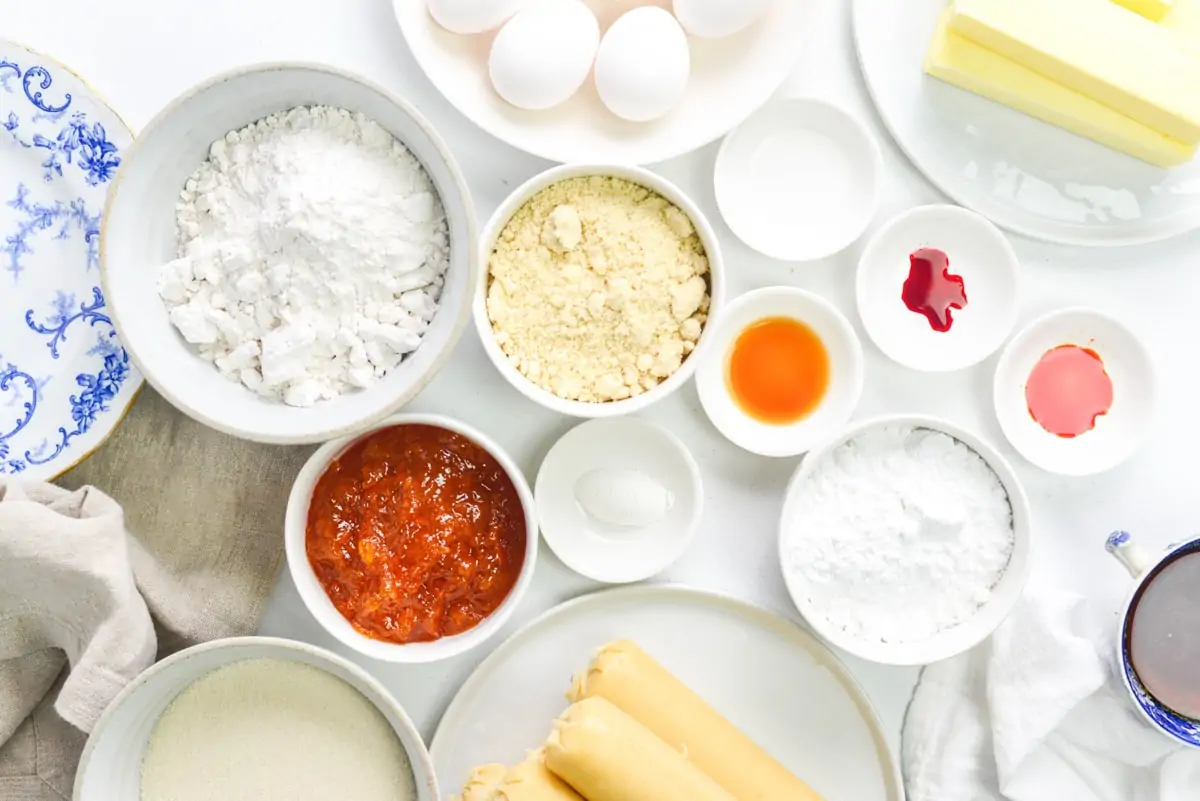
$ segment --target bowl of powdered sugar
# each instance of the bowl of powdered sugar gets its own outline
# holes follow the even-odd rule
[[[111,703],[93,730],[81,758],[74,786],[73,801],[258,801],[275,798],[302,801],[342,798],[358,801],[439,801],[434,769],[420,735],[401,707],[375,679],[342,657],[311,645],[273,638],[247,637],[213,641],[174,654],[145,671]]]
[[[272,443],[318,442],[355,431],[395,411],[421,389],[439,369],[466,325],[477,268],[473,206],[464,180],[446,145],[411,105],[358,77],[318,65],[271,63],[212,78],[167,106],[142,132],[111,188],[100,240],[101,271],[107,307],[127,349],[150,383],[178,408],[198,420],[235,436]]]
[[[807,455],[788,486],[778,543],[786,586],[796,606],[813,629],[831,643],[862,658],[881,663],[903,665],[927,664],[965,652],[991,634],[1008,615],[1024,588],[1030,564],[1030,511],[1026,496],[1012,468],[994,448],[976,436],[943,420],[901,415],[864,421]]]

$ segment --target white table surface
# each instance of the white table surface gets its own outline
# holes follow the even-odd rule
[[[1160,405],[1148,442],[1132,460],[1108,474],[1088,479],[1062,479],[1043,473],[1018,457],[1002,438],[990,401],[995,357],[971,370],[944,376],[924,376],[892,364],[867,342],[866,387],[856,417],[909,411],[943,416],[983,434],[1012,459],[1032,499],[1036,538],[1033,586],[1053,583],[1086,594],[1113,608],[1127,587],[1123,571],[1103,553],[1103,538],[1114,527],[1128,528],[1156,547],[1194,530],[1196,484],[1190,459],[1200,442],[1196,348],[1200,334],[1200,236],[1156,246],[1122,251],[1069,250],[1017,240],[1025,284],[1021,323],[1064,305],[1091,305],[1114,313],[1140,333],[1158,360]],[[512,188],[547,165],[483,134],[440,98],[408,53],[391,15],[391,0],[110,0],[101,4],[79,0],[0,0],[0,34],[53,55],[83,75],[137,131],[174,96],[215,72],[258,61],[295,59],[325,62],[367,75],[413,101],[450,143],[469,181],[482,222]],[[775,557],[776,526],[782,491],[797,461],[752,457],[723,440],[704,416],[693,385],[643,415],[676,430],[700,462],[706,489],[705,519],[692,549],[660,579],[719,590],[793,617]],[[474,331],[469,329],[449,364],[409,409],[454,415],[487,431],[512,453],[532,481],[543,454],[574,422],[542,410],[510,388],[488,363]],[[883,143],[886,172],[880,208],[872,228],[908,206],[942,199],[904,160],[875,117],[857,69],[849,21],[849,0],[798,0],[823,5],[817,31],[783,92],[811,94],[840,103],[872,125]],[[716,226],[725,248],[732,294],[777,283],[815,289],[841,306],[862,333],[853,305],[854,270],[862,242],[826,261],[792,266],[756,255],[735,239],[716,212],[711,184],[715,145],[656,167],[694,196]],[[393,691],[428,739],[458,686],[488,650],[487,646],[460,658],[430,666],[391,666],[356,657]],[[845,659],[871,695],[897,749],[902,719],[917,673]],[[598,588],[570,572],[545,549],[533,585],[505,634],[566,598]],[[262,633],[310,641],[356,658],[318,629],[284,574],[262,624]]]

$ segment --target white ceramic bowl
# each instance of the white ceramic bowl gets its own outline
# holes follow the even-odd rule
[[[1092,475],[1114,468],[1131,456],[1142,442],[1151,423],[1155,407],[1156,381],[1151,355],[1132,332],[1113,317],[1094,310],[1073,308],[1056,311],[1035,321],[1018,334],[1004,351],[996,369],[993,392],[996,412],[1005,436],[1019,453],[1035,465],[1055,474],[1074,476]],[[1073,344],[1096,351],[1113,383],[1113,401],[1109,412],[1098,417],[1093,430],[1069,439],[1051,434],[1032,418],[1024,390],[1032,369],[1046,352],[1063,344]]]
[[[769,287],[745,294],[732,301],[716,322],[714,344],[697,370],[697,387],[702,405],[711,422],[730,441],[748,451],[768,457],[785,457],[797,455],[840,431],[853,414],[861,395],[864,377],[864,361],[862,347],[852,325],[836,307],[816,294],[791,287]],[[727,378],[727,367],[731,350],[739,335],[754,322],[773,317],[789,317],[805,323],[817,334],[825,346],[830,362],[829,386],[819,405],[807,416],[791,424],[777,425],[762,422],[745,413],[730,394]]]
[[[785,583],[793,602],[812,629],[828,642],[863,659],[887,665],[923,665],[943,660],[967,651],[988,637],[1008,616],[1024,590],[1031,564],[1032,533],[1030,504],[1021,483],[1010,465],[996,449],[977,436],[945,420],[920,415],[899,415],[873,418],[856,424],[806,455],[787,486],[779,532],[779,559],[786,567],[794,502],[815,468],[838,447],[868,430],[884,426],[902,426],[928,429],[949,435],[973,450],[991,467],[1006,491],[1012,510],[1014,546],[1008,566],[993,589],[989,599],[972,617],[925,640],[900,643],[871,642],[857,637],[830,623],[809,601],[806,583],[802,576],[783,569]]]
[[[574,428],[557,441],[543,461],[535,483],[535,494],[542,534],[552,551],[572,570],[590,579],[608,583],[628,583],[647,579],[667,569],[688,549],[700,525],[704,494],[699,467],[682,441],[668,430],[645,420],[628,417],[588,421]],[[672,504],[664,517],[642,529],[626,530],[594,519],[584,511],[577,498],[576,487],[580,478],[592,470],[637,470],[660,484],[672,497]]]
[[[250,659],[268,658],[294,661],[316,667],[348,683],[374,704],[389,722],[407,753],[413,771],[418,801],[439,801],[434,768],[422,739],[409,717],[383,686],[361,668],[333,653],[304,643],[265,637],[245,637],[219,640],[198,645],[175,654],[153,665],[130,683],[107,708],[90,735],[80,761],[74,784],[73,801],[135,801],[140,798],[141,765],[148,739],[161,714],[180,692],[203,676],[222,666]],[[204,765],[196,765],[197,776],[203,775]]]
[[[332,635],[344,644],[369,657],[393,663],[425,663],[439,661],[465,652],[482,643],[498,631],[519,605],[533,577],[538,554],[538,525],[533,494],[521,470],[502,448],[488,436],[466,424],[445,416],[430,414],[401,414],[389,418],[356,435],[328,442],[313,453],[298,474],[289,496],[285,519],[285,553],[291,576],[305,605],[317,621]],[[330,464],[355,442],[379,429],[406,424],[435,426],[460,434],[490,453],[504,470],[516,489],[524,511],[526,528],[526,545],[523,565],[517,581],[504,601],[494,612],[470,630],[433,641],[399,644],[372,639],[359,632],[346,620],[329,599],[308,560],[306,550],[306,531],[309,505],[315,485]]]
[[[930,205],[913,208],[895,217],[876,232],[862,253],[857,274],[857,303],[864,326],[872,340],[891,359],[913,369],[930,372],[959,370],[976,364],[994,353],[1011,333],[1019,307],[1019,261],[1010,243],[997,227],[977,213],[953,205]],[[949,273],[963,278],[967,302],[962,310],[954,309],[949,332],[934,331],[926,317],[908,309],[901,296],[910,268],[910,255],[922,247],[941,249],[949,259]]]
[[[718,239],[710,224],[698,206],[674,184],[648,170],[632,166],[578,164],[560,166],[546,170],[520,186],[505,199],[484,228],[479,244],[480,273],[474,289],[473,313],[475,324],[486,352],[503,377],[525,396],[551,411],[582,418],[596,418],[618,416],[643,409],[675,392],[692,376],[699,361],[712,345],[714,324],[722,311],[726,289],[724,266]],[[533,383],[518,370],[497,342],[487,311],[486,302],[490,271],[489,264],[498,237],[514,214],[537,193],[549,186],[567,179],[592,175],[610,176],[624,179],[655,191],[688,215],[709,259],[709,282],[710,308],[707,322],[695,349],[683,362],[681,368],[653,389],[627,399],[603,403],[591,403],[564,399]]]
[[[204,424],[244,439],[283,444],[318,442],[352,432],[390,414],[414,396],[442,366],[465,327],[478,264],[474,247],[475,229],[474,208],[464,179],[447,146],[412,105],[362,78],[329,67],[295,63],[257,65],[211,78],[171,103],[148,124],[127,153],[109,194],[100,241],[101,277],[112,318],[128,352],[151,385],[180,410]],[[374,386],[305,408],[296,408],[262,398],[202,361],[171,324],[156,287],[159,267],[176,256],[175,206],[185,181],[207,157],[212,141],[270,114],[310,103],[328,105],[363,113],[396,136],[424,166],[440,194],[449,225],[451,260],[437,313],[420,347]]]
[[[720,211],[732,231],[746,244],[769,257],[789,261],[810,261],[833,255],[856,241],[874,217],[882,164],[880,149],[866,125],[833,104],[810,98],[786,98],[765,105],[726,137],[718,153],[714,177],[715,194]]]

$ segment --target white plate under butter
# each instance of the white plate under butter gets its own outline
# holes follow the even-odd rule
[[[668,430],[644,420],[628,417],[592,420],[581,424],[566,433],[550,450],[539,469],[534,491],[542,535],[556,556],[577,573],[605,583],[629,583],[655,576],[676,561],[691,543],[699,526],[704,495],[698,466],[681,440]]]
[[[921,68],[937,19],[948,0],[854,0],[853,17],[858,56],[869,92],[893,138],[920,171],[953,200],[980,213],[1002,227],[1030,237],[1069,245],[1114,246],[1141,244],[1173,237],[1200,227],[1200,159],[1167,172],[926,76]]]
[[[904,796],[899,768],[890,753],[881,724],[866,695],[837,657],[805,630],[790,621],[746,603],[699,590],[665,586],[639,586],[606,591],[574,599],[551,610],[503,643],[475,670],[448,707],[432,741],[431,753],[444,794],[457,792],[472,767],[489,762],[515,763],[548,736],[552,720],[565,709],[571,674],[586,666],[597,647],[623,636],[634,640],[715,708],[828,801],[902,801]]]

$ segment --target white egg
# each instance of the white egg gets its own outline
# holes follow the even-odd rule
[[[661,117],[674,108],[684,94],[690,71],[690,56],[686,35],[675,18],[663,8],[649,6],[633,9],[618,19],[609,29],[600,45],[595,61],[595,83],[600,98],[614,114],[632,121],[648,121]]]
[[[680,23],[687,32],[700,38],[718,38],[732,35],[746,28],[762,16],[770,5],[771,0],[673,0],[674,12]],[[787,0],[791,2],[800,2],[803,0]]]
[[[522,109],[539,110],[559,105],[571,97],[585,81],[592,66],[600,38],[599,26],[595,16],[581,0],[540,0],[518,12],[496,35],[489,58],[489,72],[493,86],[504,100]]]
[[[637,470],[614,468],[601,468],[585,473],[577,479],[574,489],[577,502],[587,515],[603,523],[626,528],[644,528],[657,522],[668,514],[674,502],[674,495],[653,478]]]
[[[445,29],[458,34],[477,34],[497,28],[516,13],[522,6],[527,4],[527,0],[428,0],[428,10],[433,19]]]

